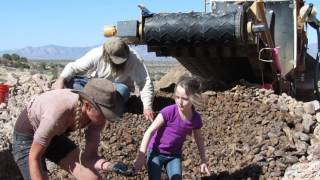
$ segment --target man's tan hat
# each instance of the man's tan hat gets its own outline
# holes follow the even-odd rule
[[[124,107],[124,103],[123,99],[119,93],[117,92],[115,87],[112,82],[106,79],[102,78],[93,78],[86,84],[83,90],[73,90],[71,91],[78,94],[82,97],[88,100],[94,107],[102,112],[106,120],[113,121],[119,120],[121,115],[122,115]]]
[[[103,47],[109,56],[111,60],[114,64],[121,64],[125,62],[128,59],[129,55],[129,48],[127,44],[124,41],[117,37],[111,37],[104,43]]]

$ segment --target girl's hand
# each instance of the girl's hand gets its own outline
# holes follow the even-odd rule
[[[134,171],[137,172],[141,170],[144,165],[146,165],[146,162],[145,153],[139,151],[138,155],[134,163]]]
[[[202,163],[200,166],[201,173],[207,173],[209,177],[211,174],[206,163]]]

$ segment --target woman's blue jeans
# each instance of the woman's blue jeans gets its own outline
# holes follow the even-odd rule
[[[82,90],[87,83],[90,79],[88,77],[79,75],[77,75],[75,76],[67,82],[65,84],[66,87],[71,89]],[[130,96],[130,91],[128,87],[124,84],[123,83],[119,83],[113,82],[114,86],[115,84],[116,89],[123,98],[124,102],[127,102]]]
[[[33,140],[33,135],[32,135],[21,133],[15,131],[13,132],[12,141],[12,153],[14,157],[14,159],[18,166],[22,175],[24,180],[28,180],[32,178],[30,178],[29,167],[29,155],[31,147]],[[45,161],[45,157],[46,158],[55,163],[58,164],[60,160],[67,156],[67,154],[68,154],[76,148],[76,146],[68,137],[64,135],[59,135],[61,136],[54,136],[41,159],[41,163],[40,164],[42,172],[48,171],[47,170]]]
[[[148,175],[150,180],[160,180],[161,178],[161,173],[162,167],[165,167],[168,176],[170,180],[182,180],[182,171],[181,156],[180,154],[174,155],[167,155],[159,153],[153,150],[149,150],[147,154],[147,163]]]
[[[30,178],[29,170],[29,166],[28,159],[31,146],[33,139],[32,135],[28,135],[30,136],[20,133],[14,132],[13,135],[12,143],[13,149],[12,153],[17,164],[19,168],[24,180],[28,180],[32,178]],[[42,170],[44,170],[43,166],[42,165]]]

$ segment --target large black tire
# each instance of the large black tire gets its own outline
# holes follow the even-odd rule
[[[191,12],[193,13],[165,13],[155,14],[152,16],[145,19],[144,35],[144,39],[146,43],[150,45],[179,44],[199,44],[220,43],[237,42],[242,41],[242,28],[243,22],[242,18],[243,12],[237,12],[225,13],[221,15],[216,15],[209,13]]]

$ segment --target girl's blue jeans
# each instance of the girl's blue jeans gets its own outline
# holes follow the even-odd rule
[[[147,163],[148,175],[150,180],[160,180],[161,178],[161,173],[162,167],[165,167],[168,176],[170,180],[182,180],[182,171],[181,156],[180,154],[170,155],[162,154],[157,152],[153,150],[149,150],[147,154]]]

